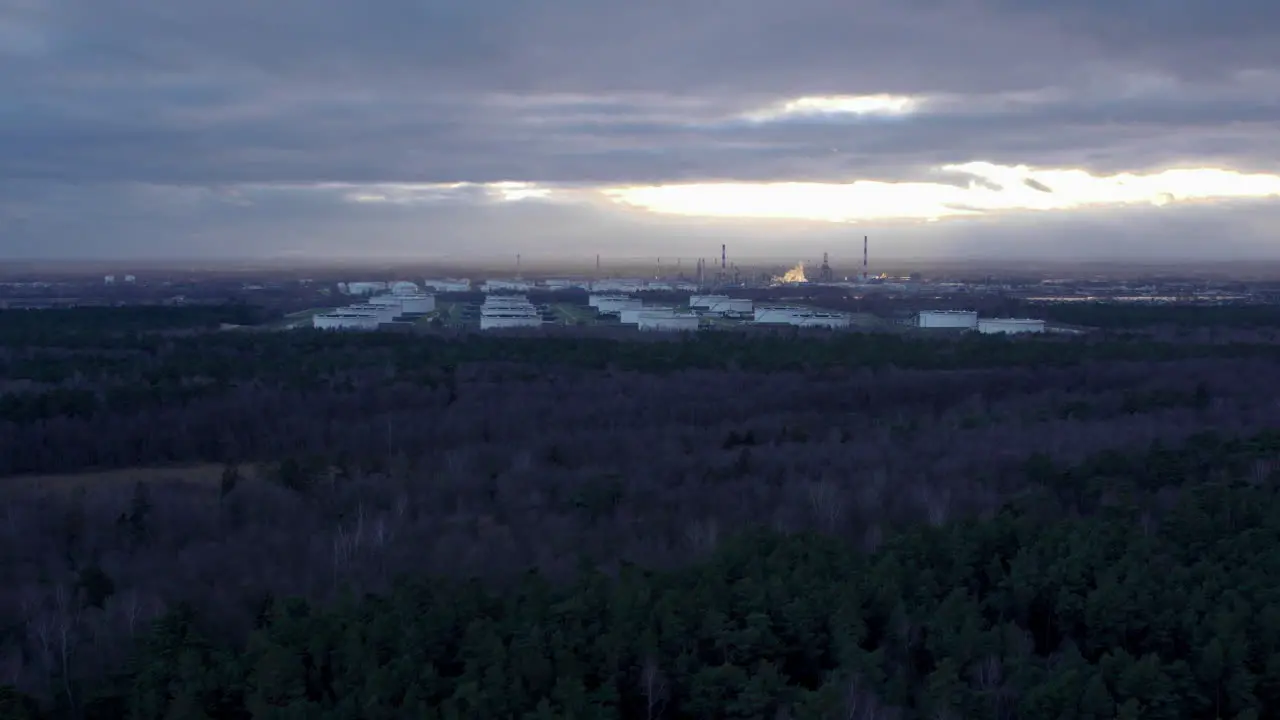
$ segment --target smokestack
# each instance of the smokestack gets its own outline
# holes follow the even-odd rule
[[[516,272],[516,279],[520,279],[521,275],[521,255],[517,253],[516,261],[517,259]]]
[[[726,269],[726,259],[727,255],[726,250],[726,245],[722,243],[722,271]]]
[[[864,235],[864,258],[863,265],[864,273],[866,272],[868,265],[868,237]]]

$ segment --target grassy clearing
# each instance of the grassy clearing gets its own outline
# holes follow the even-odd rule
[[[335,307],[324,307],[322,308],[311,308],[287,314],[281,319],[271,323],[261,326],[267,329],[275,329],[282,330],[305,326],[310,326],[313,316],[323,313],[330,312],[336,309]]]
[[[29,475],[0,478],[0,496],[7,494],[50,493],[70,493],[78,489],[96,490],[128,489],[138,482],[151,483],[178,483],[206,487],[214,491],[219,487],[224,466],[217,464],[200,464],[185,466],[163,467],[146,467],[62,474]],[[240,467],[241,475],[248,477],[255,473],[253,466],[245,465]]]
[[[552,307],[558,319],[567,324],[576,324],[583,322],[590,324],[595,324],[598,320],[598,316],[593,308],[586,306],[564,303],[552,305]]]

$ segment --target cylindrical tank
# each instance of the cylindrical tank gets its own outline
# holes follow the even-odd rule
[[[917,326],[921,328],[976,328],[978,323],[978,313],[974,311],[936,310],[934,311],[921,311],[917,317]]]

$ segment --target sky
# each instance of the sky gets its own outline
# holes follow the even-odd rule
[[[372,0],[0,0],[0,259],[221,258],[466,258],[713,257],[726,242],[732,255],[804,259],[826,250],[838,258],[860,255],[864,235],[884,258],[1280,259],[1280,6],[1272,0],[700,0]]]

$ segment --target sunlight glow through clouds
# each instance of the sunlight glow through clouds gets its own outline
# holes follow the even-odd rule
[[[922,101],[913,97],[882,94],[859,96],[808,96],[782,102],[761,110],[744,114],[743,119],[753,122],[769,122],[796,117],[804,117],[842,115],[867,116],[900,116],[912,114],[920,109]]]
[[[1143,175],[1129,173],[1096,177],[1083,170],[1034,168],[977,162],[941,167],[942,172],[975,178],[965,187],[929,182],[888,182],[863,180],[850,183],[728,183],[669,185],[611,188],[602,192],[616,203],[661,214],[714,217],[789,219],[843,222],[878,220],[910,220],[931,221],[944,218],[1029,210],[1056,211],[1141,204],[1162,205],[1188,201],[1280,197],[1280,176],[1213,169],[1178,169]]]
[[[451,200],[469,192],[480,191],[490,200],[509,202],[532,199],[548,199],[552,191],[531,183],[506,181],[482,184],[464,182],[439,184],[383,184],[370,186],[354,187],[342,197],[349,202],[365,204],[388,204],[411,205]]]

